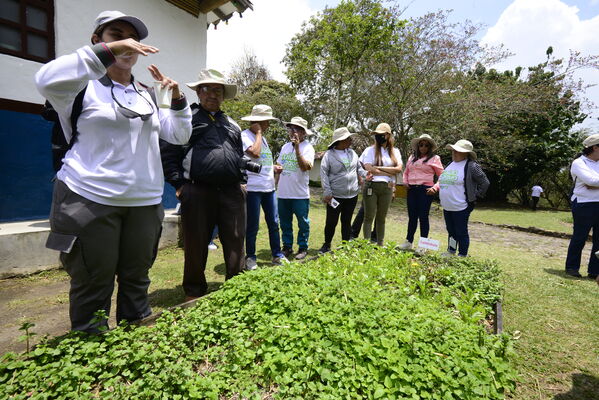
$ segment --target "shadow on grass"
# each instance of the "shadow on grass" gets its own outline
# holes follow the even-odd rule
[[[545,268],[544,271],[549,274],[555,275],[566,279],[577,280],[587,280],[588,278],[584,276],[582,277],[576,277],[569,275],[567,275],[563,269],[555,269]]]
[[[571,375],[572,381],[572,388],[568,392],[556,395],[552,400],[595,400],[599,399],[599,378],[588,374],[577,373]]]

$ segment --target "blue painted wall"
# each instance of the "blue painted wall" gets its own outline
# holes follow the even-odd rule
[[[52,196],[52,185],[51,180],[54,175],[51,159],[50,137],[52,124],[38,115],[12,111],[0,110],[0,222],[4,222],[35,219],[44,219],[48,217]],[[166,183],[163,201],[165,208],[174,208],[177,203],[174,189]]]

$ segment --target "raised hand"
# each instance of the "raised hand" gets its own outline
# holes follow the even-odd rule
[[[160,52],[158,48],[153,46],[141,43],[131,38],[120,40],[106,43],[106,45],[110,50],[114,56],[129,56],[139,54],[146,56],[149,54]]]
[[[160,81],[162,86],[167,88],[172,89],[172,99],[178,99],[181,97],[181,93],[179,89],[178,82],[162,74],[156,65],[152,64],[148,68],[155,81]]]

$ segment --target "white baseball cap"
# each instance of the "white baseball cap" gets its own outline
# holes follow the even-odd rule
[[[136,30],[139,37],[139,41],[145,39],[148,35],[148,30],[145,24],[138,18],[134,16],[127,15],[119,11],[114,10],[112,11],[104,11],[99,14],[96,18],[94,22],[93,32],[95,33],[99,27],[108,23],[113,22],[118,20],[127,22],[131,24]]]

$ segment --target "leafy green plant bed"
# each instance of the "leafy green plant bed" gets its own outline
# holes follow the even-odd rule
[[[66,337],[44,342],[27,354],[9,353],[2,358],[0,368],[0,398],[18,399],[89,398],[132,399],[262,399],[269,398],[302,399],[378,398],[385,399],[503,399],[506,392],[514,390],[516,374],[510,363],[511,343],[508,335],[488,335],[484,323],[501,294],[499,270],[495,263],[455,258],[448,260],[432,256],[417,258],[412,254],[389,248],[379,248],[361,241],[347,243],[342,250],[310,262],[260,270],[244,274],[226,283],[220,290],[201,300],[192,308],[164,313],[152,327],[121,327],[99,336],[72,333]]]

